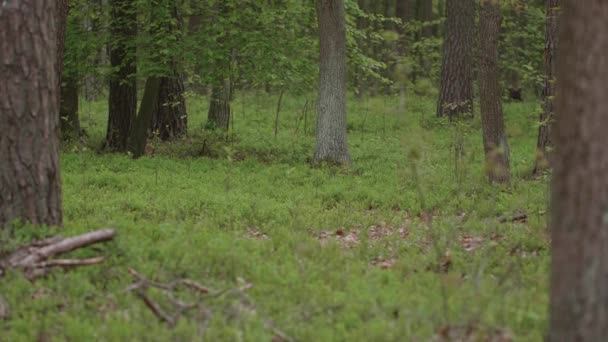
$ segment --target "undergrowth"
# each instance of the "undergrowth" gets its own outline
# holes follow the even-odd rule
[[[166,282],[185,276],[220,291],[245,282],[254,285],[246,292],[252,301],[246,305],[236,298],[221,296],[204,301],[212,314],[204,334],[206,341],[270,341],[278,330],[298,341],[424,341],[434,338],[453,338],[457,332],[483,340],[500,333],[522,341],[542,341],[547,325],[548,286],[547,281],[549,254],[546,227],[547,179],[530,179],[536,135],[536,103],[506,103],[505,108],[511,155],[513,181],[510,187],[490,186],[483,176],[483,155],[479,118],[459,126],[434,118],[434,99],[410,98],[403,113],[398,112],[398,98],[348,99],[348,141],[353,164],[350,168],[313,167],[310,162],[314,146],[314,110],[304,115],[305,97],[284,96],[278,134],[274,137],[274,118],[277,96],[253,93],[238,96],[233,103],[234,123],[228,136],[205,130],[207,99],[194,95],[188,96],[189,136],[173,143],[149,142],[147,157],[132,161],[127,155],[97,153],[105,132],[106,110],[105,101],[81,103],[82,126],[89,132],[86,144],[67,143],[62,154],[62,169],[65,227],[44,229],[19,225],[3,233],[1,250],[50,234],[70,235],[110,226],[119,232],[116,240],[89,253],[110,258],[102,265],[55,273],[32,284],[15,272],[0,280],[0,292],[11,305],[11,318],[0,322],[1,341],[185,341],[198,340],[196,318],[182,318],[173,330],[158,320],[139,298],[124,290],[132,283],[129,266],[151,279]],[[511,222],[508,218],[517,213],[527,213],[527,222]]]

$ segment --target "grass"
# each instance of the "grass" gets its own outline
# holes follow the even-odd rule
[[[105,264],[64,272],[60,270],[32,284],[13,272],[0,281],[0,291],[10,304],[12,316],[0,323],[1,341],[31,341],[44,338],[48,341],[197,341],[197,319],[192,316],[180,320],[175,329],[167,329],[134,294],[124,291],[133,281],[127,270],[130,266],[152,279],[167,282],[183,276],[219,290],[251,283],[248,301],[229,293],[204,301],[213,314],[204,335],[207,341],[270,341],[274,334],[270,324],[298,341],[425,341],[438,336],[456,336],[466,326],[478,340],[504,332],[519,341],[542,341],[547,327],[549,249],[546,225],[547,181],[528,178],[534,158],[537,106],[534,102],[504,104],[510,141],[513,182],[510,187],[490,187],[482,176],[483,154],[479,119],[459,127],[434,118],[434,99],[410,98],[404,113],[399,113],[396,98],[349,99],[349,145],[353,165],[349,168],[314,168],[308,162],[314,148],[314,113],[308,112],[306,133],[302,116],[305,97],[284,96],[277,139],[273,132],[277,96],[253,93],[235,98],[233,132],[226,140],[204,129],[207,99],[193,95],[188,98],[190,137],[171,144],[151,142],[154,153],[136,161],[119,154],[98,154],[95,150],[104,136],[107,109],[104,101],[81,103],[82,124],[89,133],[88,145],[67,145],[62,154],[62,167],[65,228],[60,229],[17,226],[3,237],[14,245],[48,234],[70,235],[104,227],[116,227],[119,237],[97,251],[78,251],[78,255],[102,254],[110,257]],[[499,218],[519,212],[528,213],[528,223],[499,223]],[[454,154],[455,144],[464,150],[463,162],[456,168]],[[395,235],[377,234],[381,227]]]

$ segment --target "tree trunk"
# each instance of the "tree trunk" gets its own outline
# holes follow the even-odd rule
[[[518,70],[513,69],[509,72],[508,79],[508,92],[510,100],[523,101],[523,93],[521,81],[521,76]],[[527,6],[527,0],[518,0],[510,5],[512,13],[512,15],[517,26],[522,28],[527,27],[528,21],[526,16]],[[515,48],[518,50],[526,50],[526,43],[524,38],[521,34],[515,41]]]
[[[59,89],[59,115],[61,136],[65,141],[80,135],[80,126],[78,114],[78,80],[74,77],[63,73],[65,42],[65,36],[67,24],[67,18],[69,11],[68,0],[58,1],[57,12],[57,56],[56,67],[59,78],[58,91]]]
[[[64,26],[65,17],[58,14],[58,1],[5,1],[0,10],[0,50],[2,54],[0,65],[0,119],[4,131],[0,135],[0,227],[5,227],[15,220],[20,220],[34,224],[61,225],[62,221],[58,131],[59,127],[58,105],[59,101],[59,83],[61,68],[57,60],[62,53],[62,49],[57,49],[63,39],[60,32]]]
[[[186,134],[187,130],[187,115],[184,94],[184,85],[183,78],[176,72],[174,77],[162,77],[160,80],[160,90],[157,98],[158,104],[154,113],[152,121],[152,129],[164,141],[180,137]]]
[[[410,22],[414,18],[415,10],[415,4],[414,0],[396,0],[396,5],[395,9],[396,17],[400,19],[404,25]],[[408,33],[405,29],[403,25],[400,25],[398,31],[399,35],[400,35],[398,43],[398,51],[400,56],[405,56],[407,52],[408,42]]]
[[[208,121],[207,123],[208,127],[215,129],[220,129],[226,131],[229,129],[231,110],[230,106],[231,88],[231,84],[230,80],[224,80],[224,82],[213,86],[208,114]]]
[[[69,140],[80,137],[81,132],[78,113],[79,107],[79,86],[77,80],[73,77],[72,77],[63,74],[61,87],[60,118],[61,136],[63,140]]]
[[[318,109],[316,143],[314,158],[316,163],[327,162],[333,164],[346,164],[350,162],[347,143],[346,98],[346,40],[344,0],[317,0],[317,7],[320,43],[320,67],[318,91]]]
[[[437,117],[448,116],[452,119],[464,115],[472,115],[473,109],[473,86],[472,63],[473,36],[475,16],[475,5],[473,0],[459,0],[457,1],[447,1],[447,14],[440,90],[437,111]]]
[[[538,176],[550,166],[549,158],[552,145],[551,132],[551,128],[553,124],[554,100],[556,93],[555,85],[556,69],[557,65],[556,61],[558,45],[558,32],[560,5],[560,0],[546,0],[546,8],[545,57],[545,72],[544,87],[542,96],[543,100],[543,111],[540,116],[539,120],[540,124],[538,133],[537,148],[537,155],[533,172],[534,176]]]
[[[508,88],[509,98],[512,100],[519,101],[523,101],[523,95],[521,83],[521,77],[518,71],[514,70],[511,70],[509,74],[509,90]]]
[[[556,148],[552,158],[553,162],[551,240],[552,246],[550,328],[548,341],[604,341],[608,335],[608,218],[608,148],[606,144],[606,133],[608,129],[607,100],[605,87],[608,82],[608,28],[605,21],[608,16],[608,1],[564,1],[560,26],[556,108],[556,121],[553,133]]]
[[[148,129],[152,121],[154,114],[158,112],[158,107],[160,104],[158,101],[161,83],[162,81],[156,77],[149,77],[146,82],[144,92],[138,114],[131,131],[131,135],[129,138],[129,151],[131,152],[134,159],[141,157],[144,154],[148,136]]]
[[[479,25],[480,55],[480,73],[479,77],[481,117],[483,132],[483,138],[486,166],[486,172],[490,181],[498,183],[510,183],[509,147],[505,131],[501,100],[501,92],[498,74],[498,42],[501,22],[500,5],[498,0],[481,0]]]
[[[429,38],[433,36],[433,26],[428,24],[433,20],[433,0],[421,0],[419,5],[419,9],[420,21],[425,25],[421,32],[421,38]]]
[[[128,139],[132,123],[135,117],[137,103],[136,80],[135,40],[137,21],[135,3],[130,0],[110,0],[111,14],[110,32],[111,36],[110,57],[111,66],[118,69],[110,78],[109,105],[109,114],[105,147],[113,151],[126,151]]]

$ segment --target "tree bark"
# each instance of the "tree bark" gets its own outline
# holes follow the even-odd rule
[[[181,137],[187,133],[187,116],[186,105],[184,95],[185,90],[182,76],[176,72],[173,76],[160,78],[160,90],[157,98],[158,104],[154,113],[152,123],[152,129],[164,141]]]
[[[68,0],[59,0],[57,8],[57,56],[56,67],[59,78],[59,84],[57,89],[59,89],[59,115],[61,135],[62,139],[67,140],[71,138],[76,137],[80,134],[80,126],[78,114],[78,83],[75,77],[67,75],[63,72],[65,45],[65,38],[67,23],[67,18],[69,11]]]
[[[159,104],[158,100],[159,96],[161,81],[158,77],[149,77],[146,82],[144,93],[141,102],[138,115],[134,122],[133,128],[131,131],[131,135],[129,138],[129,149],[134,159],[141,157],[144,154],[148,136],[148,129],[155,113],[157,113]]]
[[[419,9],[420,21],[424,24],[426,24],[423,28],[421,32],[421,38],[429,38],[433,36],[433,27],[427,23],[433,20],[433,0],[421,0],[419,5]]]
[[[473,109],[473,85],[472,62],[473,36],[475,16],[475,5],[473,0],[460,0],[456,1],[447,1],[447,14],[440,90],[437,108],[437,116],[441,117],[446,116],[453,118],[465,115],[472,115]]]
[[[483,138],[486,166],[486,173],[490,181],[505,184],[510,182],[509,147],[505,130],[501,99],[501,92],[498,74],[498,44],[501,21],[500,5],[498,0],[481,0],[479,25],[480,57],[480,71],[479,79],[481,116],[483,132]]]
[[[554,106],[554,101],[556,93],[555,81],[557,68],[558,32],[560,9],[560,0],[546,0],[546,8],[545,59],[544,63],[545,69],[545,73],[544,86],[542,95],[543,101],[543,111],[540,116],[539,121],[540,124],[538,133],[537,148],[537,155],[533,175],[538,176],[551,165],[549,161],[551,149],[553,145],[551,137],[551,129],[553,124]]]
[[[60,120],[61,136],[63,140],[69,140],[80,137],[81,132],[78,113],[79,107],[79,86],[77,81],[74,77],[63,75],[61,87],[60,116]]]
[[[59,15],[58,3],[54,1],[10,1],[3,4],[0,10],[0,80],[0,121],[3,125],[3,132],[0,136],[0,227],[6,227],[15,220],[20,220],[34,224],[61,225],[62,221],[58,133],[59,129],[59,83],[61,68],[57,60],[62,53],[60,47],[62,21],[66,18]]]
[[[137,18],[135,6],[135,2],[128,0],[110,0],[111,14],[110,32],[111,36],[110,57],[111,67],[118,69],[110,78],[109,105],[109,113],[105,147],[113,151],[126,151],[128,139],[132,123],[135,117],[137,103],[136,80],[136,61],[135,57],[136,49],[134,39],[136,34]]]
[[[333,164],[348,164],[350,160],[347,143],[346,98],[346,40],[344,0],[317,0],[317,7],[320,43],[320,67],[318,91],[318,109],[316,143],[314,158],[316,163],[327,162]]]
[[[608,16],[608,1],[593,0],[589,1],[563,1],[563,12],[560,20],[559,51],[556,106],[556,119],[553,134],[556,147],[552,157],[553,162],[551,240],[552,245],[550,329],[549,341],[604,341],[608,335],[608,243],[608,149],[606,143],[606,133],[608,129],[608,116],[606,112],[608,105],[605,89],[608,79],[608,27],[605,20]]]
[[[229,128],[231,113],[230,103],[231,91],[231,82],[227,79],[222,83],[216,84],[212,87],[212,91],[208,113],[208,120],[207,125],[211,128],[227,131]]]

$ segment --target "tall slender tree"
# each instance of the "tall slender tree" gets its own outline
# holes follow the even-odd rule
[[[479,24],[480,58],[479,84],[480,96],[480,105],[483,134],[483,140],[486,163],[486,172],[490,181],[500,183],[510,183],[509,147],[505,130],[501,99],[501,92],[498,71],[498,44],[501,22],[501,17],[499,0],[481,0]]]
[[[3,3],[0,13],[0,49],[2,56],[0,71],[0,120],[3,125],[3,132],[0,136],[0,227],[6,226],[16,219],[36,224],[61,225],[62,220],[58,130],[59,126],[58,106],[59,102],[59,83],[61,67],[57,60],[62,54],[62,32],[65,25],[65,14],[64,2],[48,1],[12,1]]]
[[[551,128],[553,124],[554,102],[556,91],[555,83],[557,62],[558,38],[558,31],[560,7],[560,0],[546,0],[546,17],[544,65],[545,69],[545,73],[544,86],[542,95],[543,101],[543,109],[539,119],[539,126],[537,144],[537,154],[533,171],[534,176],[538,176],[550,166],[549,159],[552,146],[551,132]]]
[[[473,37],[475,17],[475,5],[473,0],[463,0],[453,1],[446,2],[447,10],[447,17],[443,53],[443,58],[440,89],[437,110],[437,117],[447,116],[451,118],[460,116],[464,114],[472,114],[473,108],[473,75],[472,71],[473,57]]]
[[[110,150],[117,151],[126,151],[130,130],[136,114],[137,100],[136,77],[136,55],[135,37],[137,30],[137,21],[136,2],[131,0],[110,0],[111,16],[110,31],[111,35],[110,50],[110,61],[114,71],[110,78],[109,103],[109,112],[105,147]]]
[[[608,129],[608,116],[606,112],[608,105],[605,88],[608,83],[608,30],[608,2],[601,0],[563,1],[563,11],[560,19],[559,54],[557,73],[556,119],[553,134],[556,147],[552,157],[553,162],[551,240],[552,251],[549,341],[604,341],[608,335],[608,216],[608,147],[605,142]]]
[[[346,98],[346,37],[344,0],[317,0],[317,8],[319,28],[320,56],[320,68],[318,90],[318,113],[317,120],[316,145],[314,157],[315,162],[326,162],[334,164],[346,164],[350,162],[347,141]]]

